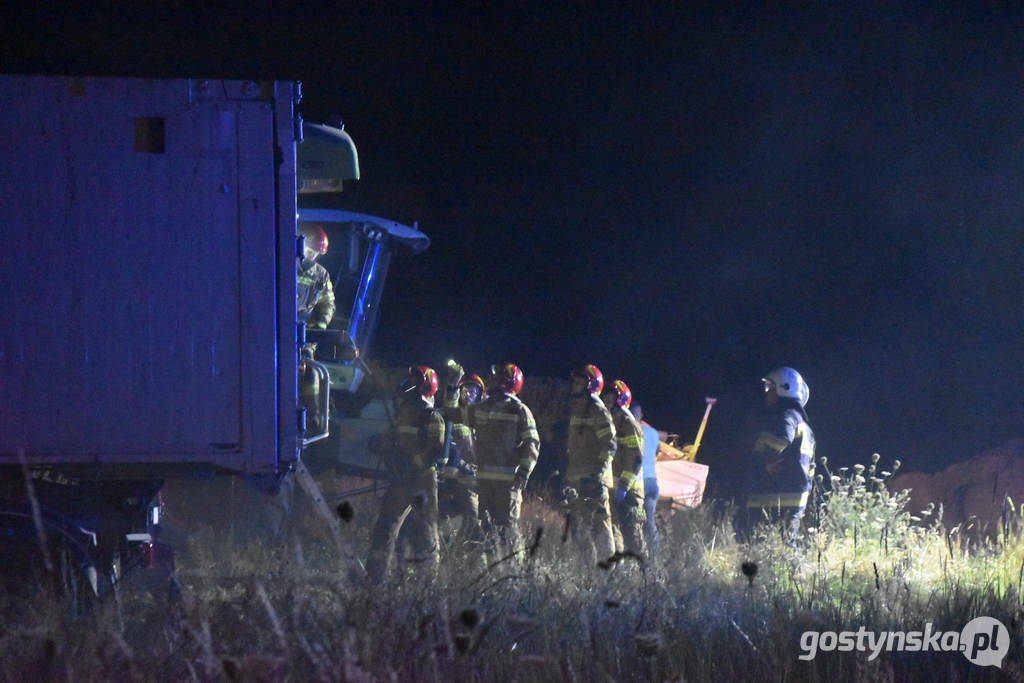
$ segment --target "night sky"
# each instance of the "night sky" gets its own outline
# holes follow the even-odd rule
[[[374,352],[379,361],[399,365],[459,359],[473,371],[507,358],[534,376],[566,376],[572,367],[588,361],[628,383],[657,427],[692,435],[703,413],[705,396],[718,396],[700,458],[721,470],[739,465],[760,400],[760,376],[782,363],[800,369],[812,389],[808,410],[821,454],[836,462],[864,461],[873,452],[903,460],[905,469],[934,470],[1024,433],[1024,301],[1021,270],[1024,210],[1024,14],[969,10],[843,10],[832,4],[799,9],[588,10],[385,10],[368,3],[359,8],[307,9],[276,17],[262,10],[143,13],[87,10],[47,17],[46,10],[5,6],[4,71],[118,75],[302,79],[302,115],[313,122],[340,115],[359,149],[363,179],[346,189],[348,208],[418,225],[433,241],[425,255],[393,263]]]

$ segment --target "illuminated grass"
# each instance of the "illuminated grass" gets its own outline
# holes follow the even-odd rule
[[[227,545],[211,532],[194,533],[179,553],[180,600],[169,599],[166,585],[148,593],[128,585],[83,615],[44,593],[3,598],[4,629],[0,637],[0,666],[6,679],[229,680],[752,680],[924,680],[1021,678],[1023,536],[1020,514],[1009,508],[1005,523],[989,538],[968,525],[947,530],[937,509],[924,517],[906,509],[906,497],[872,481],[867,469],[836,473],[818,525],[793,548],[768,524],[747,544],[733,537],[729,506],[713,503],[677,514],[664,525],[660,558],[650,567],[628,559],[611,570],[579,565],[569,544],[563,545],[560,512],[535,504],[524,522],[524,537],[531,547],[539,527],[544,529],[532,556],[474,568],[452,536],[443,547],[446,560],[435,578],[412,566],[401,579],[373,589],[338,559],[317,519],[307,518],[283,545],[271,547],[255,542]],[[958,653],[884,653],[872,662],[858,652],[827,652],[808,662],[798,660],[800,635],[807,630],[915,630],[930,622],[942,630],[959,630],[975,616],[995,616],[1009,629],[1014,643],[1001,671],[974,666]],[[353,547],[365,555],[369,523],[357,516],[344,528]]]

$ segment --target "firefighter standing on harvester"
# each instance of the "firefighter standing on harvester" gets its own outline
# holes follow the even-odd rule
[[[539,435],[532,411],[517,397],[523,386],[523,372],[513,363],[505,362],[492,367],[491,381],[486,399],[474,405],[470,404],[457,408],[446,408],[446,413],[453,419],[474,429],[480,517],[487,531],[497,534],[505,547],[502,552],[522,553],[523,547],[519,524],[523,493],[537,461],[539,450]],[[455,392],[463,374],[461,366],[453,363],[448,373],[449,397]]]
[[[410,512],[415,508],[423,523],[418,525],[410,541],[414,548],[423,549],[424,556],[416,559],[436,569],[439,561],[437,494],[437,470],[443,467],[444,443],[444,419],[442,413],[434,408],[434,398],[438,385],[437,375],[433,369],[423,366],[410,368],[408,377],[399,385],[389,444],[385,446],[386,463],[395,478],[383,502],[371,539],[371,548],[366,570],[371,579],[382,580],[387,576],[389,566],[394,555],[398,535]]]
[[[617,442],[612,468],[612,474],[615,484],[611,509],[616,531],[616,545],[621,540],[622,547],[616,550],[631,552],[638,557],[644,557],[644,481],[642,477],[643,459],[643,434],[641,426],[629,410],[632,394],[623,380],[615,380],[602,391],[601,398],[612,415]]]
[[[326,329],[334,316],[336,305],[332,282],[326,268],[315,261],[319,256],[328,253],[328,239],[325,231],[318,225],[308,225],[300,228],[300,234],[304,237],[303,250],[303,257],[297,260],[297,314],[299,320],[305,322],[308,329]]]
[[[615,548],[609,500],[612,486],[612,461],[616,446],[616,433],[611,414],[599,398],[604,382],[602,373],[596,366],[587,364],[572,371],[570,390],[570,415],[567,437],[567,463],[565,480],[573,534],[581,546],[585,563],[608,560]]]
[[[336,308],[333,286],[328,271],[315,260],[328,251],[328,239],[325,231],[318,225],[306,225],[299,230],[303,238],[303,256],[297,259],[296,288],[298,321],[305,323],[307,329],[325,330],[333,318]],[[300,396],[308,418],[317,428],[322,428],[322,416],[319,412],[319,379],[316,373],[309,370],[304,363],[300,363],[299,374]],[[305,344],[302,349],[302,359],[313,359],[316,348],[316,344]]]

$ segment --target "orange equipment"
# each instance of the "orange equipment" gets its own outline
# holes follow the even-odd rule
[[[697,507],[702,501],[709,469],[707,465],[695,462],[695,457],[701,443],[711,409],[718,399],[705,397],[707,407],[693,444],[681,447],[660,440],[655,465],[659,489],[659,498],[670,499],[674,507]]]

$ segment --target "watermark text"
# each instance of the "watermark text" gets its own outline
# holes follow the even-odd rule
[[[961,631],[936,631],[931,623],[926,624],[923,631],[894,631],[880,632],[868,631],[862,626],[856,631],[804,631],[800,639],[801,654],[797,658],[807,661],[814,659],[819,652],[848,651],[868,652],[868,660],[874,660],[881,652],[954,651],[962,652],[967,659],[976,665],[1001,667],[1002,660],[1008,651],[1010,639],[1008,630],[1000,621],[991,617],[978,617],[969,622]]]

